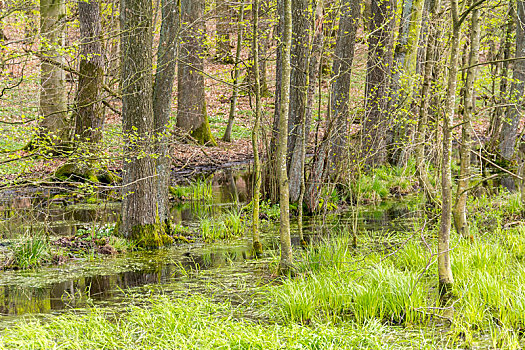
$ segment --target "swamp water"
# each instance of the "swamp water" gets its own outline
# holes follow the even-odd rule
[[[94,256],[73,260],[57,266],[49,266],[23,271],[10,270],[0,272],[0,327],[4,327],[26,315],[39,316],[47,314],[57,314],[68,311],[80,312],[93,305],[118,308],[127,304],[129,294],[146,296],[157,293],[183,292],[188,293],[204,293],[218,299],[228,299],[235,303],[242,303],[251,290],[266,282],[264,269],[272,255],[278,254],[279,245],[278,226],[263,220],[261,225],[264,254],[262,258],[255,259],[252,254],[250,232],[247,227],[244,237],[217,243],[185,243],[153,251],[139,251],[121,254],[115,257]],[[110,203],[102,205],[54,204],[26,196],[3,199],[0,205],[2,220],[0,227],[4,236],[0,249],[10,244],[14,238],[32,230],[44,229],[55,237],[74,234],[78,228],[94,224],[112,223],[116,220],[119,209],[119,203]],[[408,227],[415,214],[406,202],[390,202],[379,206],[362,208],[358,214],[350,210],[323,218],[305,218],[304,229],[306,242],[329,237],[334,227],[353,227],[356,222],[360,230],[402,230]],[[213,203],[204,205],[198,202],[173,206],[172,213],[175,223],[196,228],[199,216],[204,214],[213,217],[249,201],[251,184],[249,173],[225,171],[214,176],[212,180]],[[296,226],[292,226],[292,240],[298,250],[300,245]]]

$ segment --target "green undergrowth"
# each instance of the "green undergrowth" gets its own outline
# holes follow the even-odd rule
[[[388,340],[393,341],[394,331],[376,322],[371,321],[362,325],[352,324],[337,325],[317,324],[310,326],[295,324],[262,323],[258,321],[246,319],[239,319],[237,309],[227,302],[212,302],[199,295],[179,299],[165,296],[155,297],[138,305],[126,307],[126,310],[117,312],[106,309],[93,308],[86,314],[69,314],[51,318],[49,322],[34,320],[19,322],[14,326],[3,330],[0,339],[0,347],[7,349],[211,349],[356,349],[411,348],[418,344],[423,344],[417,334],[411,339],[398,339],[396,346],[388,346]]]
[[[4,257],[1,267],[5,269],[29,269],[52,264],[60,264],[72,258],[86,258],[91,259],[98,255],[111,255],[126,252],[135,249],[133,242],[121,237],[116,233],[114,224],[106,224],[102,225],[90,225],[92,226],[77,229],[74,235],[55,238],[49,236],[44,232],[36,232],[26,235],[15,241],[10,242],[4,252]]]
[[[413,192],[417,189],[417,180],[415,162],[411,159],[405,167],[401,167],[386,165],[373,168],[366,172],[361,173],[359,177],[351,181],[343,196],[347,196],[354,203],[376,203],[392,197],[401,197],[409,194]]]
[[[235,210],[232,209],[217,217],[212,217],[204,216],[199,219],[199,230],[204,241],[211,242],[218,240],[231,238],[241,236],[246,229],[245,221],[241,211]]]
[[[210,181],[202,180],[198,180],[193,182],[187,186],[178,186],[170,187],[169,190],[171,195],[175,200],[184,201],[190,200],[193,201],[213,201],[213,195],[211,183]]]
[[[445,323],[448,336],[452,343],[463,346],[474,346],[478,339],[488,339],[495,348],[517,348],[525,330],[525,226],[521,225],[478,236],[474,241],[453,237],[451,244],[451,254],[452,268],[455,280],[452,297],[445,301],[439,299],[437,292],[436,231],[432,230],[419,234],[397,236],[380,241],[375,237],[360,237],[359,248],[355,249],[348,235],[338,237],[307,249],[297,257],[296,270],[298,277],[285,280],[282,285],[269,287],[264,296],[267,307],[278,311],[273,313],[281,322],[303,324],[332,322],[338,324],[349,322],[364,324],[373,320],[389,325],[433,327],[437,319]]]
[[[476,197],[470,196],[467,205],[468,214],[471,218],[470,223],[471,230],[473,235],[480,233],[489,233],[504,227],[513,226],[517,225],[525,219],[525,207],[520,198],[520,193],[511,193],[502,189],[498,195],[492,196],[485,194]]]

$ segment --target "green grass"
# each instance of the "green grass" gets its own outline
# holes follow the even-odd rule
[[[379,202],[388,199],[389,197],[408,194],[412,192],[414,186],[417,182],[415,167],[415,162],[411,159],[405,167],[398,167],[386,165],[374,168],[367,172],[361,174],[357,179],[353,179],[348,187],[348,193],[343,194],[349,196],[353,202]]]
[[[269,310],[278,310],[277,319],[285,323],[297,323],[301,324],[354,322],[361,324],[374,320],[385,324],[430,326],[429,320],[442,318],[451,321],[450,340],[456,343],[472,347],[474,339],[487,338],[499,348],[519,348],[514,346],[525,329],[525,226],[521,225],[477,237],[473,242],[453,236],[451,255],[454,278],[453,297],[445,303],[439,301],[437,294],[436,230],[424,232],[426,245],[417,235],[397,237],[394,242],[390,241],[379,242],[373,237],[360,237],[360,248],[354,250],[349,236],[338,236],[316,246],[312,246],[298,256],[295,267],[298,277],[284,281],[282,285],[269,287],[263,296]]]
[[[187,200],[196,201],[213,201],[213,193],[211,183],[210,181],[202,180],[203,179],[192,182],[189,186],[178,186],[170,187],[170,193],[175,199],[183,201]]]
[[[199,219],[199,229],[204,241],[211,242],[218,240],[222,240],[240,236],[244,233],[246,226],[240,211],[231,210],[217,217],[212,217],[204,216]]]
[[[411,324],[425,321],[427,317],[418,310],[425,309],[429,302],[425,288],[416,282],[419,276],[415,272],[398,268],[389,260],[381,261],[381,255],[369,251],[363,254],[353,250],[350,238],[341,236],[321,244],[317,247],[311,247],[302,254],[296,267],[298,272],[302,277],[285,281],[282,285],[270,288],[266,296],[269,302],[273,302],[281,319],[287,322],[309,323],[313,321],[320,322],[354,321],[360,324],[373,320],[395,324]]]
[[[0,339],[0,347],[12,349],[50,349],[54,348],[67,349],[355,349],[359,348],[374,349],[381,349],[384,338],[388,330],[380,324],[372,321],[361,326],[350,324],[341,326],[317,324],[311,327],[295,324],[262,323],[245,319],[239,320],[236,309],[227,303],[213,303],[200,296],[177,298],[163,296],[152,299],[142,305],[130,306],[123,312],[116,312],[105,309],[93,309],[85,315],[69,314],[53,318],[48,322],[37,321],[21,322],[4,330]]]
[[[38,267],[51,258],[50,247],[48,240],[44,237],[40,236],[30,237],[24,238],[13,247],[12,255],[13,259],[10,265],[23,269]]]

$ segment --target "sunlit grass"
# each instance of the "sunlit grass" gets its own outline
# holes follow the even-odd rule
[[[84,315],[70,314],[56,317],[47,322],[33,321],[21,322],[4,330],[0,339],[0,348],[14,348],[49,349],[59,347],[63,349],[249,349],[354,349],[358,348],[381,349],[386,330],[381,324],[372,321],[360,326],[349,324],[340,326],[316,324],[314,328],[296,324],[281,325],[276,323],[263,324],[245,319],[241,321],[237,316],[237,310],[228,303],[214,303],[201,296],[185,297],[181,299],[160,296],[136,306],[129,306],[123,313],[104,309],[93,309]]]

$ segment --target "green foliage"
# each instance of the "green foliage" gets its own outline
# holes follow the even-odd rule
[[[350,235],[346,232],[314,246],[309,247],[297,257],[295,267],[298,277],[284,281],[282,285],[269,287],[264,294],[264,302],[278,320],[288,323],[335,322],[351,322],[364,323],[374,320],[389,324],[399,324],[403,325],[426,324],[432,315],[449,318],[452,324],[451,335],[453,341],[465,343],[489,333],[495,343],[514,344],[517,336],[525,327],[525,225],[519,225],[479,237],[473,241],[454,237],[451,243],[452,268],[455,280],[452,300],[442,305],[437,296],[437,283],[434,229],[412,236],[386,236],[379,242],[376,235],[359,238],[361,247],[353,249]],[[453,304],[454,313],[447,313],[451,308]]]
[[[267,201],[261,200],[260,203],[259,212],[261,217],[265,217],[269,219],[270,220],[274,220],[279,218],[280,216],[280,208],[279,204],[272,204],[270,200],[265,200]],[[253,208],[253,202],[251,202],[242,208],[243,212],[251,213]]]
[[[213,201],[213,194],[211,182],[201,179],[191,183],[189,186],[177,186],[169,188],[170,193],[175,199],[183,201],[187,200],[198,201]]]
[[[203,240],[210,242],[222,239],[227,239],[240,236],[244,233],[245,225],[243,218],[240,211],[231,210],[218,217],[201,217],[199,223],[199,227]]]
[[[47,322],[32,320],[18,323],[14,326],[4,329],[0,341],[0,348],[18,348],[47,349],[59,347],[65,349],[101,349],[105,348],[126,349],[289,349],[354,349],[358,348],[381,349],[386,330],[384,326],[372,321],[361,326],[350,324],[340,326],[317,324],[313,328],[295,324],[264,324],[246,319],[240,320],[235,316],[239,311],[227,303],[213,303],[202,296],[196,296],[176,298],[163,296],[153,298],[145,303],[130,306],[122,313],[104,309],[93,309],[86,314],[71,314],[59,316]]]
[[[350,182],[349,192],[344,195],[349,195],[353,202],[380,202],[392,196],[398,197],[406,195],[410,193],[414,190],[414,186],[417,182],[415,168],[415,162],[411,159],[405,167],[398,167],[386,165],[370,169],[370,171],[362,174],[356,179]]]
[[[13,261],[11,265],[24,269],[40,266],[51,257],[49,241],[41,236],[30,237],[24,238],[13,247]]]
[[[320,244],[318,247],[311,247],[299,258],[304,261],[296,266],[298,272],[303,272],[303,277],[285,281],[283,285],[269,288],[266,297],[268,303],[278,310],[279,318],[287,322],[298,322],[302,323],[335,321],[354,321],[363,325],[373,319],[396,324],[411,324],[425,321],[427,316],[417,310],[426,308],[428,304],[427,293],[423,285],[416,283],[419,277],[415,272],[399,269],[389,260],[381,262],[377,254],[362,255],[350,248],[350,239],[344,236]]]

